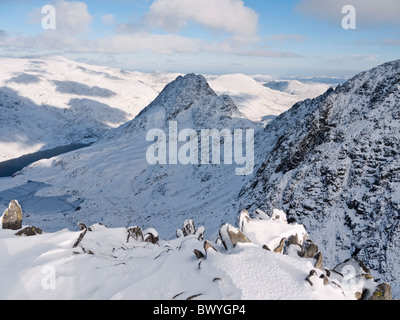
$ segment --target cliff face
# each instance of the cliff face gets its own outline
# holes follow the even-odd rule
[[[392,282],[400,278],[399,258],[400,252],[400,61],[394,61],[360,74],[337,88],[313,100],[307,100],[297,104],[270,124],[262,134],[262,140],[268,143],[259,154],[260,165],[253,179],[240,193],[243,205],[253,203],[249,208],[256,208],[258,203],[262,203],[261,209],[269,211],[276,207],[282,209],[288,214],[288,218],[303,223],[316,240],[323,245],[329,261],[338,262],[349,253],[366,261],[367,265],[386,280]]]

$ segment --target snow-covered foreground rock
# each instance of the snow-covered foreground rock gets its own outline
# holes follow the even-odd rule
[[[90,227],[80,224],[81,231],[73,232],[68,230],[21,237],[15,235],[15,231],[0,229],[0,270],[2,270],[0,299],[94,299],[203,300],[295,300],[344,299],[353,300],[362,296],[366,299],[372,297],[378,283],[359,273],[355,267],[351,276],[322,268],[313,257],[301,258],[298,253],[306,248],[307,234],[303,226],[287,223],[283,212],[275,211],[271,218],[264,213],[251,221],[246,211],[241,214],[239,221],[243,231],[230,225],[226,234],[222,231],[216,242],[205,241],[204,227],[196,229],[192,220],[186,220],[181,231],[177,230],[177,238],[169,241],[159,239],[156,229],[143,230],[139,227],[110,229],[98,223]],[[284,254],[278,250],[270,251],[260,245],[266,238],[270,247],[284,239],[291,239],[285,242]],[[250,241],[238,240],[237,234],[249,235]],[[294,237],[298,240],[296,245],[293,241]]]

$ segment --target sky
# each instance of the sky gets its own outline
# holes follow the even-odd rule
[[[388,61],[400,59],[400,0],[170,0],[116,0],[112,1],[96,0],[82,1],[0,0],[0,56],[13,56],[60,55],[78,61],[144,72],[163,71],[183,73],[223,74],[232,73],[279,75],[343,77],[350,76]],[[55,11],[43,10],[50,4]],[[352,10],[344,10],[345,5],[352,5]]]

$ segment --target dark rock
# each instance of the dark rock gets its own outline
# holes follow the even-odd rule
[[[40,234],[42,234],[42,230],[39,228],[32,226],[22,229],[14,235],[21,236],[34,236]]]
[[[262,247],[264,250],[271,251],[269,247],[267,245],[263,245],[263,247]]]
[[[251,242],[245,235],[242,231],[228,224],[225,224],[220,230],[219,232],[222,243],[227,250],[232,247],[230,246],[236,247],[238,243],[249,243]]]
[[[144,238],[142,229],[140,227],[136,226],[135,226],[128,229],[128,234],[127,241],[128,243],[131,238],[136,241],[144,242]]]
[[[200,251],[196,249],[195,248],[194,253],[198,260],[199,259],[203,259],[205,257],[203,253]]]
[[[279,246],[275,249],[274,248],[274,253],[277,253],[282,254],[284,249],[285,245],[287,239],[285,238],[283,238],[280,242]]]
[[[80,228],[84,226],[85,227],[75,243],[74,242],[73,248],[79,247],[78,246],[83,239],[86,234],[88,230],[88,229],[85,224],[79,223],[78,225]]]
[[[370,300],[392,300],[392,292],[390,284],[384,283],[378,286],[372,295],[369,299]]]
[[[318,246],[314,244],[311,240],[306,240],[303,245],[302,247],[302,251],[298,253],[299,256],[303,258],[313,258],[319,251],[319,250]]]
[[[87,228],[88,227],[84,224],[80,222],[79,224],[78,222],[78,228],[82,231],[86,229],[87,229],[89,230],[87,231],[91,231],[91,230]]]
[[[314,257],[314,258],[316,261],[316,262],[314,267],[318,269],[323,270],[323,257],[321,252],[318,252]]]
[[[144,237],[144,241],[147,242],[154,244],[157,244],[159,240],[158,234],[156,230],[152,229],[149,229],[145,231]]]
[[[204,244],[204,249],[207,254],[207,252],[210,248],[211,249],[217,252],[217,251],[213,245],[208,241],[205,241]]]
[[[12,200],[9,205],[7,209],[4,212],[2,218],[2,229],[17,230],[21,229],[22,227],[23,216],[22,209],[17,200]]]
[[[199,241],[203,241],[204,240],[205,228],[202,226],[200,227],[196,230],[195,235]]]
[[[315,270],[311,270],[309,274],[305,280],[308,282],[309,282],[310,285],[313,286],[313,282],[311,280],[312,277],[317,275],[316,271]]]
[[[323,281],[324,286],[326,286],[330,284],[330,282],[327,276],[323,274],[319,277],[324,280]]]
[[[193,235],[197,232],[196,231],[195,225],[193,220],[189,219],[187,220],[185,220],[182,230],[183,236],[186,236]]]
[[[301,246],[301,244],[300,244],[298,235],[296,234],[297,235],[293,235],[289,237],[288,241],[288,245],[297,245]]]

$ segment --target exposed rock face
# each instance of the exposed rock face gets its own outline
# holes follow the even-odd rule
[[[365,262],[370,269],[395,286],[394,290],[400,294],[399,280],[400,276],[400,245],[400,166],[400,60],[385,64],[356,76],[347,82],[315,99],[298,103],[267,126],[261,139],[266,142],[264,149],[259,155],[260,165],[252,180],[240,193],[241,204],[249,210],[259,209],[269,212],[276,208],[284,210],[289,221],[295,221],[304,225],[315,240],[323,250],[325,259],[332,264],[340,263],[340,256],[354,254]],[[246,206],[249,202],[255,205]]]
[[[12,200],[9,205],[7,209],[4,212],[2,218],[2,229],[5,229],[18,230],[22,228],[22,224],[23,218],[22,209],[17,200]]]

